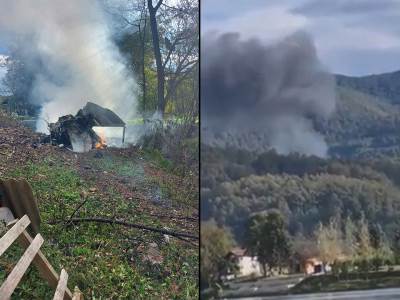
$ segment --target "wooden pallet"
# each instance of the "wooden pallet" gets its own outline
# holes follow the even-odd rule
[[[16,241],[26,250],[17,263],[14,268],[0,287],[0,300],[4,300],[9,299],[31,263],[33,263],[38,269],[40,276],[47,281],[50,286],[56,289],[55,294],[53,299],[62,300],[83,300],[83,297],[78,288],[76,287],[73,295],[67,286],[68,274],[63,268],[59,276],[41,251],[40,248],[44,241],[42,236],[38,233],[33,239],[26,230],[30,223],[30,220],[26,214],[20,220],[16,219],[7,224],[9,230],[0,238],[0,256]]]

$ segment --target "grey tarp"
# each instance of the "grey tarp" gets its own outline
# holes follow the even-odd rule
[[[95,122],[95,126],[110,127],[124,127],[125,125],[124,121],[117,115],[112,111],[106,108],[104,108],[96,104],[91,102],[87,102],[87,103],[84,108],[83,108],[79,111],[77,115],[91,116],[94,120]]]

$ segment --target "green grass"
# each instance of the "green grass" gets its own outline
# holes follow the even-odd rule
[[[165,201],[170,202],[178,206],[192,207],[197,209],[198,201],[198,187],[192,185],[194,173],[191,178],[187,173],[184,177],[175,170],[172,162],[164,157],[160,151],[156,150],[144,150],[139,154],[145,161],[150,163],[157,169],[161,170],[168,175],[162,178],[145,174],[142,164],[137,161],[140,158],[132,159],[127,159],[107,152],[101,159],[94,158],[89,160],[88,164],[95,169],[115,174],[126,179],[126,180],[135,182],[139,189],[147,191],[150,198],[159,197]]]
[[[152,149],[154,150],[148,150],[145,152],[144,153],[145,158],[150,161],[158,167],[167,171],[171,171],[172,173],[174,166],[172,162],[164,157],[160,151],[156,149]]]
[[[144,178],[144,172],[143,168],[132,159],[128,159],[107,153],[100,159],[95,158],[90,160],[90,165],[96,168],[104,171],[111,172],[123,177],[132,177],[136,179]]]
[[[86,223],[67,227],[63,224],[49,225],[48,221],[64,220],[69,217],[82,200],[80,194],[84,190],[88,190],[93,183],[83,181],[75,170],[68,166],[61,164],[54,158],[37,164],[30,164],[9,174],[9,177],[25,177],[31,184],[38,201],[42,220],[40,231],[45,240],[42,250],[58,273],[63,266],[69,274],[69,288],[73,289],[76,284],[84,294],[86,299],[198,299],[198,255],[196,250],[180,243],[173,239],[167,244],[163,243],[161,235],[106,224]],[[112,216],[116,214],[129,221],[155,226],[159,225],[157,220],[152,220],[148,216],[138,214],[135,210],[136,205],[133,201],[128,202],[115,192],[111,191],[113,196],[109,198],[100,197],[94,193],[90,194],[87,202],[79,212],[79,217],[92,216]],[[14,293],[14,299],[49,299],[53,292],[32,267]],[[139,250],[141,246],[146,247],[151,242],[156,242],[164,258],[163,264],[153,265],[142,261]],[[22,253],[17,246],[13,246],[0,260],[0,279],[4,278],[9,271],[6,267],[15,263]],[[137,175],[143,171],[130,168],[129,162],[125,167],[116,169],[123,175]],[[103,163],[110,168],[114,168],[107,158]]]

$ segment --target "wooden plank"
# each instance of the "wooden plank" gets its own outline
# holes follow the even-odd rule
[[[41,235],[37,234],[30,246],[26,250],[14,268],[4,282],[0,288],[0,299],[2,300],[9,299],[13,292],[36,255],[44,241]]]
[[[0,240],[0,257],[8,248],[20,235],[27,227],[30,223],[30,221],[27,215],[24,215],[12,228],[7,231],[7,233],[2,236]]]
[[[41,251],[39,250],[33,261],[33,263],[38,269],[40,275],[52,288],[56,289],[59,281],[59,276],[47,259]],[[17,240],[20,245],[25,249],[29,246],[32,241],[32,237],[25,231],[24,231]],[[71,291],[67,287],[65,291],[64,298],[66,300],[72,300],[72,295]]]
[[[59,277],[57,273],[42,252],[39,250],[33,261],[33,263],[38,269],[40,275],[42,279],[44,279],[48,283],[50,287],[56,289],[57,285],[58,285]],[[17,241],[22,248],[27,249],[31,243],[33,239],[27,232],[28,231],[23,231],[17,240]],[[72,300],[72,295],[71,291],[67,287],[64,295],[64,300]],[[8,229],[13,225],[19,220],[15,219],[7,224]]]
[[[14,225],[14,224],[18,222],[19,219],[15,219],[13,220],[12,220],[6,224],[7,228],[9,228]]]
[[[67,288],[68,275],[66,271],[63,269],[62,268],[61,272],[57,287],[53,300],[63,300],[66,288]]]
[[[75,286],[73,295],[72,300],[83,300],[84,298],[81,292],[77,286]]]

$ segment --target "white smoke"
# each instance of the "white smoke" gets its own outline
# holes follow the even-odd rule
[[[25,47],[24,54],[26,60],[34,61],[39,59],[44,66],[36,68],[34,87],[31,92],[32,102],[42,105],[40,116],[37,126],[38,131],[47,132],[47,122],[55,122],[61,116],[68,114],[74,114],[89,101],[99,104],[116,112],[122,119],[126,120],[135,116],[136,110],[135,92],[137,88],[136,83],[112,39],[112,33],[107,24],[107,19],[101,4],[95,0],[38,0],[34,1],[20,0],[0,0],[0,36],[5,40],[15,44],[18,40],[18,47]],[[27,37],[26,43],[21,42],[21,37]]]
[[[7,63],[7,56],[5,55],[1,55],[0,53],[0,93],[5,89],[3,85],[3,80],[7,71],[6,65]]]

